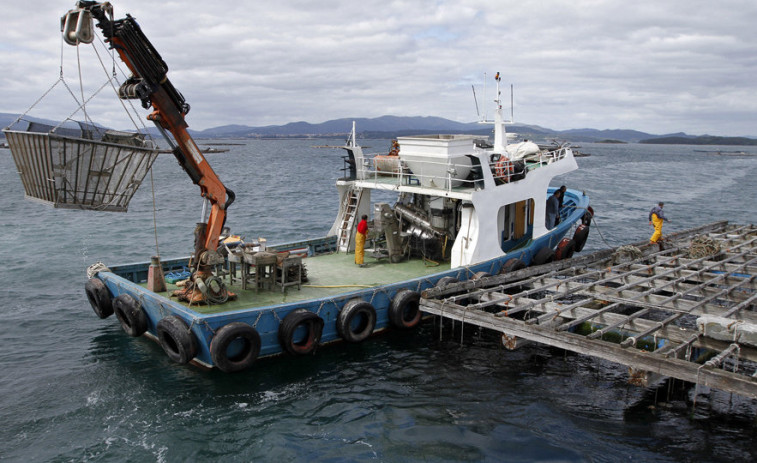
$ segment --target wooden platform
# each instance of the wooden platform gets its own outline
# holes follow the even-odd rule
[[[421,309],[427,313],[501,332],[505,348],[514,349],[528,342],[536,342],[624,364],[629,367],[629,381],[643,386],[662,377],[671,377],[757,399],[757,346],[753,334],[757,334],[757,228],[753,225],[730,225],[726,222],[718,222],[668,236],[663,249],[645,242],[508,273],[427,290],[421,300]]]

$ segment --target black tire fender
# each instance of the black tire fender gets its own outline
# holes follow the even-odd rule
[[[184,320],[175,315],[169,315],[159,321],[156,329],[159,341],[161,346],[171,360],[181,364],[185,364],[192,360],[197,354],[198,350],[198,343],[189,326]]]
[[[575,252],[576,244],[574,240],[566,237],[559,242],[557,247],[555,251],[555,260],[559,260],[571,258]]]
[[[118,319],[123,330],[130,336],[135,337],[139,337],[147,331],[147,317],[140,304],[134,297],[129,294],[124,293],[116,297],[113,301],[112,306],[115,314]]]
[[[280,344],[287,352],[297,355],[303,355],[313,353],[320,342],[324,323],[323,319],[316,314],[304,308],[298,308],[289,313],[280,324],[278,332]],[[294,336],[298,328],[303,325],[307,328],[307,334],[301,341],[295,341]]]
[[[232,322],[217,330],[210,344],[211,357],[215,366],[220,370],[226,373],[230,373],[248,370],[258,358],[261,348],[261,337],[255,328],[243,322]]]
[[[422,315],[419,307],[420,293],[404,288],[398,291],[393,298],[389,308],[389,319],[392,325],[398,328],[405,329],[410,329],[416,327],[420,322]]]
[[[583,225],[587,226],[588,227],[590,226],[594,215],[594,211],[592,207],[588,206],[586,211],[582,217],[581,220]]]
[[[375,327],[377,317],[375,309],[370,303],[357,298],[347,302],[339,313],[336,322],[336,327],[339,334],[345,341],[353,343],[362,342],[372,334]]]
[[[453,283],[457,283],[460,281],[456,278],[451,276],[445,276],[436,282],[435,287],[442,287]]]
[[[550,247],[545,246],[538,250],[534,256],[531,261],[531,265],[541,265],[552,262],[554,259],[554,252]]]
[[[90,278],[85,284],[85,292],[90,303],[96,315],[101,319],[105,319],[114,313],[112,305],[112,297],[110,292],[103,282],[96,278]]]
[[[574,231],[573,239],[575,243],[575,251],[578,252],[582,251],[587,241],[590,229],[587,225],[582,224],[576,228],[575,233]]]
[[[504,263],[500,269],[499,274],[504,274],[515,271],[523,269],[527,267],[525,263],[521,260],[513,257],[509,259]]]

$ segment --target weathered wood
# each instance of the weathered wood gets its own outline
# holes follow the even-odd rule
[[[723,390],[735,392],[750,398],[757,398],[757,378],[743,376],[735,373],[694,364],[688,361],[665,357],[649,352],[623,348],[614,344],[597,340],[590,340],[583,336],[562,332],[536,325],[527,325],[508,318],[481,317],[483,313],[478,313],[453,314],[468,323],[474,323],[479,326],[551,346],[631,366],[636,369],[671,377]],[[445,311],[438,311],[425,305],[429,300],[424,303],[424,311],[438,315],[443,315]],[[453,315],[452,309],[446,311],[446,316]]]
[[[752,308],[757,300],[757,229],[753,226],[730,226],[723,221],[668,236],[665,249],[638,242],[642,257],[620,261],[608,250],[573,259],[425,291],[421,300],[421,309],[425,312],[500,332],[505,349],[515,349],[533,341],[624,364],[629,367],[629,382],[647,386],[664,375],[757,398],[757,349],[751,346],[721,341],[703,336],[696,328],[696,316],[715,315],[757,324],[757,312]],[[689,259],[686,239],[702,232],[721,242],[721,251],[718,255]],[[728,358],[738,358],[743,364],[733,364],[734,372],[717,369]],[[594,332],[579,334],[569,332],[573,328],[588,322],[587,328]],[[694,363],[691,357],[701,357],[703,353],[712,358],[706,365]],[[640,345],[654,352],[646,352],[635,347],[640,340],[645,341]],[[517,287],[522,287],[519,293],[507,294]],[[510,317],[518,313],[518,320]],[[611,332],[609,340],[603,336]]]

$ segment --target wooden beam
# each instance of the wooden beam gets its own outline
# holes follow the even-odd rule
[[[497,318],[488,313],[461,311],[455,309],[439,310],[440,301],[422,300],[422,311],[451,318],[455,318],[513,336],[568,350],[584,355],[588,355],[626,365],[637,370],[642,370],[740,394],[757,400],[757,378],[713,368],[674,358],[666,358],[656,353],[623,348],[618,345],[598,340],[587,339],[583,336],[564,332],[556,332],[553,328],[536,325],[526,325],[522,321],[505,318]]]

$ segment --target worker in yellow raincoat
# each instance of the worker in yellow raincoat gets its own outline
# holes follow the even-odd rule
[[[362,215],[361,220],[358,224],[357,229],[355,240],[356,244],[355,253],[355,263],[363,268],[365,266],[364,261],[364,256],[365,244],[367,235],[368,227],[367,221],[368,217],[367,215]]]
[[[657,206],[654,206],[651,210],[649,214],[649,224],[654,226],[654,232],[650,239],[651,244],[658,243],[662,238],[662,229],[664,221],[669,221],[670,220],[664,216],[663,210],[664,202],[659,202]]]

